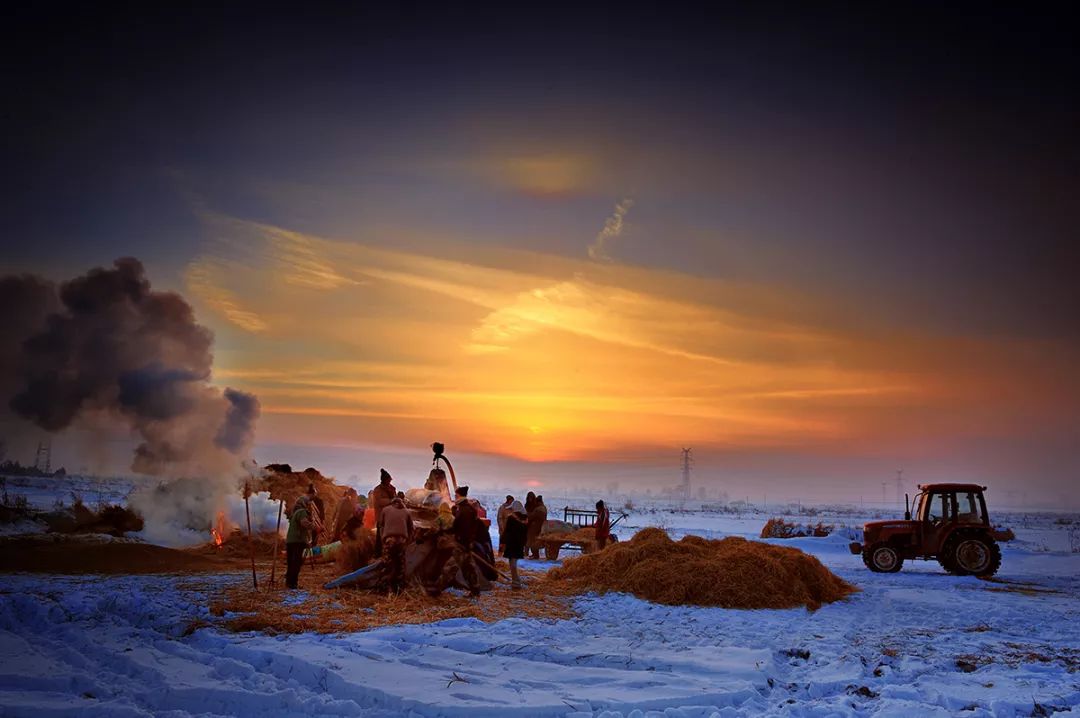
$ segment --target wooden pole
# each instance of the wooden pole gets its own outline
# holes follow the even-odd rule
[[[255,564],[255,546],[252,533],[250,517],[249,497],[250,495],[250,485],[245,483],[244,497],[245,501],[245,509],[251,554],[251,565],[254,591],[258,588]]]
[[[274,548],[272,562],[272,568],[269,583],[271,587],[275,585],[276,564],[279,551],[280,525],[283,511],[284,499],[279,502],[279,511],[277,519],[277,524],[275,534]]]

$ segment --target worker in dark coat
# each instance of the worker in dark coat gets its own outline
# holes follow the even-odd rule
[[[517,589],[521,588],[521,583],[518,571],[518,560],[525,558],[525,549],[528,532],[528,517],[521,503],[517,501],[513,501],[507,512],[503,542],[504,555],[509,561],[511,576],[512,588]]]
[[[542,496],[537,496],[533,507],[528,513],[528,548],[533,559],[539,559],[539,553],[541,545],[540,536],[548,515],[548,511],[546,506],[543,502]]]
[[[458,500],[454,508],[454,517],[451,532],[455,540],[452,559],[445,564],[436,589],[436,593],[440,592],[452,583],[459,568],[469,589],[469,595],[474,597],[479,595],[479,579],[473,558],[472,549],[482,525],[475,508],[467,498],[467,487],[459,487]]]
[[[610,533],[610,514],[603,500],[598,500],[596,503],[597,519],[595,524],[597,549],[603,549],[607,543]]]
[[[400,594],[404,587],[405,555],[406,549],[414,534],[414,526],[411,515],[400,498],[395,498],[390,505],[383,509],[380,517],[379,530],[382,536],[383,546],[383,559],[387,574],[387,579],[391,591]]]
[[[287,588],[294,589],[298,587],[298,578],[303,562],[303,554],[310,541],[310,533],[315,523],[310,519],[310,500],[307,495],[297,498],[293,508],[289,515],[289,522],[286,540],[286,569],[285,584]]]

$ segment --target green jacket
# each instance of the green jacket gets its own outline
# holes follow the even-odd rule
[[[310,542],[310,537],[308,529],[303,526],[303,522],[309,520],[309,515],[307,509],[298,509],[293,511],[289,519],[289,525],[286,539],[286,543],[299,543],[306,544]]]

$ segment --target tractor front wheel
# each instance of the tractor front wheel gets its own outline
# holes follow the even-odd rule
[[[1001,566],[1001,554],[999,546],[991,539],[981,536],[965,535],[961,534],[950,538],[944,552],[945,559],[942,563],[954,573],[961,575],[974,575],[980,577],[988,577],[994,575]]]
[[[871,571],[883,573],[894,573],[900,571],[903,564],[903,559],[895,548],[886,544],[879,543],[869,547],[863,551],[863,557],[864,563]]]

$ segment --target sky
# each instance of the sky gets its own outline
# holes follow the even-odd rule
[[[659,491],[678,482],[681,447],[694,447],[694,484],[735,497],[844,501],[881,500],[881,484],[903,468],[907,488],[935,480],[978,480],[1011,504],[1075,507],[1080,463],[1080,366],[1078,62],[1075,26],[1042,5],[1008,9],[916,3],[872,9],[770,4],[705,15],[663,4],[609,10],[542,7],[486,13],[413,4],[269,12],[250,8],[22,9],[7,26],[3,273],[34,272],[60,281],[127,255],[140,258],[156,288],[180,292],[215,336],[213,381],[257,394],[262,406],[254,458],[305,464],[373,483],[380,467],[421,480],[436,439],[480,486],[596,487],[596,492]],[[56,454],[74,466],[120,464],[91,425],[54,440]]]

